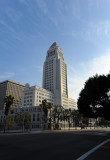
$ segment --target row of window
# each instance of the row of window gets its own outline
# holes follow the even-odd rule
[[[24,103],[24,106],[32,106],[32,103],[26,103],[28,104]]]
[[[47,98],[51,97],[49,98],[53,98],[53,96],[47,95],[44,97],[38,96],[36,97],[40,99],[45,99],[45,97]]]
[[[33,97],[31,96],[28,96],[24,97],[24,99],[31,98]]]
[[[29,93],[25,93],[25,95],[29,95],[34,93],[32,92],[27,92]]]
[[[48,57],[55,55],[55,51],[48,53]]]
[[[51,96],[49,95],[51,94],[47,94],[39,93],[37,91],[37,94],[47,97]],[[38,96],[37,97],[38,99]]]
[[[28,102],[32,102],[32,99],[28,100],[30,99],[26,100],[24,100],[24,103]]]

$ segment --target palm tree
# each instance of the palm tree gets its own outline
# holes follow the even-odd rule
[[[5,116],[6,116],[4,128],[4,132],[5,134],[6,121],[7,117],[9,113],[10,109],[14,102],[14,97],[10,95],[8,96],[6,96],[4,101],[5,105]]]
[[[42,102],[42,104],[40,105],[42,109],[43,113],[44,111],[45,121],[46,125],[47,125],[48,113],[48,108],[49,104],[45,98]]]
[[[54,107],[50,104],[52,103],[48,103],[49,116],[49,127],[51,131],[52,123],[52,116],[51,109]]]
[[[68,110],[67,108],[67,117],[69,128],[69,130],[71,126],[71,122],[72,112],[70,107]]]
[[[59,120],[63,119],[62,118],[63,107],[61,106],[54,106],[53,113],[53,117],[55,125],[55,128],[58,129],[59,127]],[[56,122],[56,120],[57,120],[57,121]]]
[[[47,119],[48,112],[48,108],[47,110],[48,106],[48,103],[46,99],[45,99],[41,102],[43,103],[39,106],[41,106],[43,111],[44,111],[45,116]]]

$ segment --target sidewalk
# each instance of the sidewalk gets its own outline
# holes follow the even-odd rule
[[[79,131],[98,131],[96,130],[102,131],[102,130],[106,131],[110,131],[110,127],[106,128],[98,127],[99,128],[90,127],[92,128],[88,127],[87,129],[82,129],[79,127],[75,128],[71,128],[70,129],[68,128],[63,129],[65,128],[63,128],[59,130],[47,130],[39,129],[28,131],[23,132],[22,130],[10,130],[5,132],[5,133],[2,131],[0,131],[0,135],[5,135],[20,134],[24,134],[39,133],[47,133],[62,132],[67,132],[76,131],[74,132]]]

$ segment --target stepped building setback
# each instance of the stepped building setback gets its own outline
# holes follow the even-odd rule
[[[42,102],[42,100],[47,99],[47,101],[53,105],[60,105],[64,107],[65,108],[69,108],[76,109],[77,107],[76,103],[73,98],[69,98],[68,91],[68,80],[67,65],[65,61],[64,62],[64,57],[63,53],[61,49],[55,41],[50,47],[47,53],[46,59],[43,66],[43,81],[42,88],[37,86],[33,86],[31,87],[28,85],[27,84],[23,92],[23,96],[22,105],[25,106],[36,106],[41,104]]]
[[[47,52],[46,58],[43,67],[43,73],[42,88],[37,86],[31,86],[31,88],[29,84],[24,85],[14,81],[8,80],[0,83],[0,110],[4,109],[4,100],[6,96],[11,95],[14,97],[15,101],[16,102],[12,105],[15,107],[21,107],[19,106],[25,107],[40,106],[38,105],[42,104],[42,100],[46,99],[47,101],[53,105],[58,105],[62,106],[66,109],[70,108],[75,109],[77,109],[77,105],[73,98],[69,98],[68,87],[68,78],[67,65],[64,59],[64,56],[62,51],[58,44],[55,41],[50,47]]]
[[[42,102],[42,100],[46,99],[49,104],[50,102],[53,106],[54,102],[54,94],[51,92],[43,88],[36,86],[34,86],[30,87],[29,84],[26,84],[25,88],[23,92],[22,102],[22,106],[27,107],[35,106],[39,106]]]
[[[43,68],[43,88],[44,88],[50,91],[54,94],[54,105],[60,105],[64,107],[65,108],[71,107],[74,108],[76,107],[76,104],[74,100],[69,98],[68,89],[68,78],[67,65],[64,59],[64,56],[62,51],[58,44],[55,41],[50,47],[48,51],[47,52],[46,60],[45,60]]]
[[[64,62],[64,57],[63,53],[61,49],[55,41],[51,46],[47,52],[46,60],[45,60],[43,68],[43,88],[44,88],[54,93],[54,104],[56,105],[60,105],[66,107],[68,107],[68,82],[67,69],[67,65],[65,61]]]

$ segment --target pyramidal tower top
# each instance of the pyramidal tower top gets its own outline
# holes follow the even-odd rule
[[[60,48],[58,44],[56,43],[58,42],[54,42],[50,47],[49,49],[56,48],[54,47],[59,47]]]
[[[47,52],[46,60],[47,59],[48,60],[56,58],[59,59],[60,57],[63,61],[64,60],[64,56],[62,51],[57,42],[54,42],[49,48]]]

